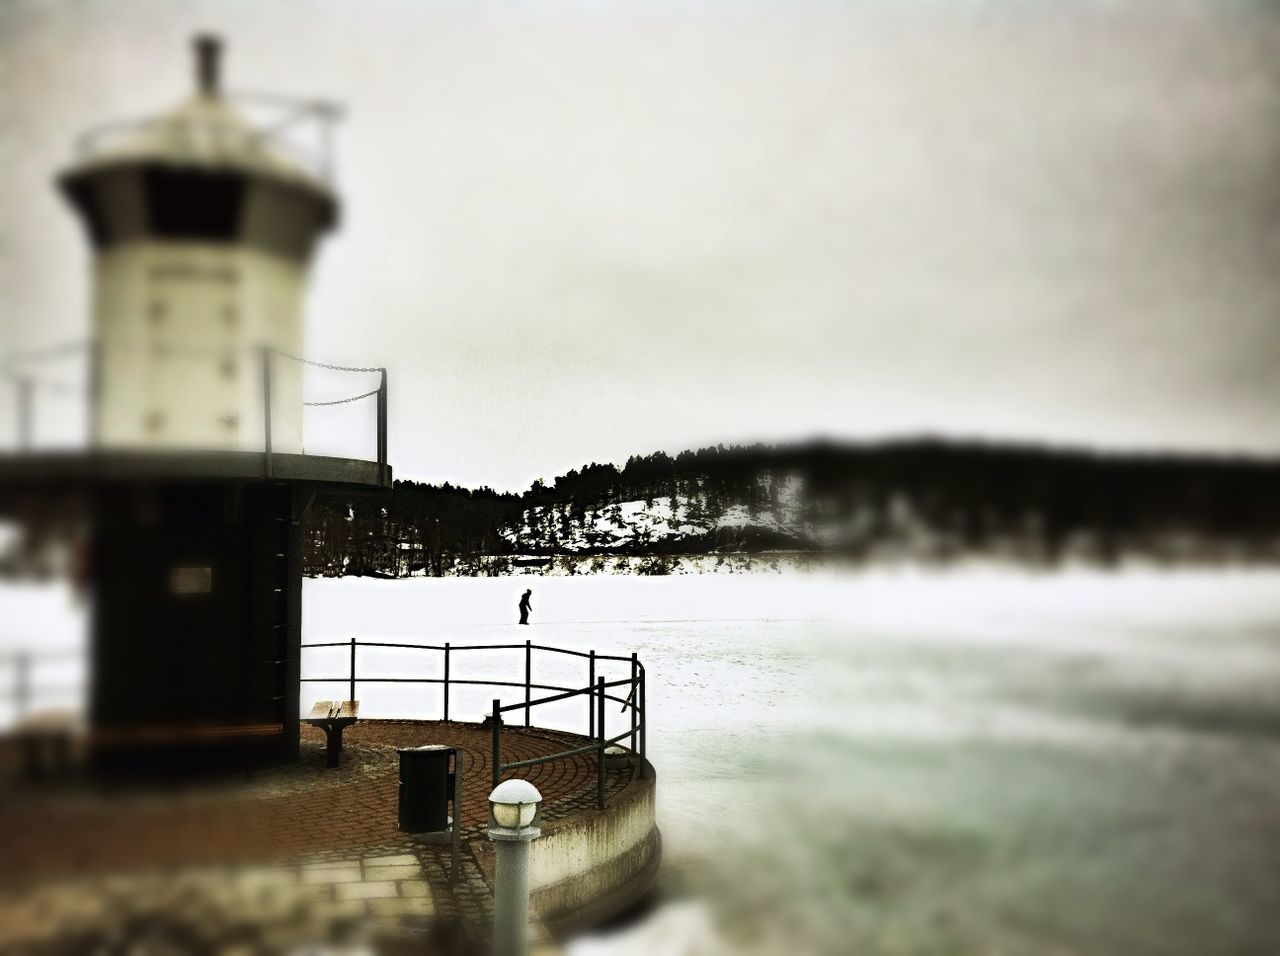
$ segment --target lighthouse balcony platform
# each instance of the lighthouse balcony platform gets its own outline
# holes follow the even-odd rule
[[[373,460],[288,453],[272,453],[256,451],[144,450],[92,450],[22,451],[0,454],[0,487],[10,491],[26,490],[47,492],[140,481],[211,480],[234,482],[272,481],[335,486],[349,490],[389,488],[393,479],[391,465]]]

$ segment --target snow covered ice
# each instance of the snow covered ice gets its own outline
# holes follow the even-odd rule
[[[648,668],[649,754],[657,769],[664,859],[658,906],[630,925],[573,944],[572,954],[673,953],[1263,953],[1280,951],[1273,906],[1280,897],[1280,814],[1274,797],[1280,759],[1280,577],[1276,571],[1080,572],[874,571],[861,574],[532,577],[308,580],[303,590],[306,641],[361,639],[462,644],[542,643],[612,654],[638,652]],[[7,589],[1,626],[6,647],[72,642],[82,610],[60,589]],[[358,691],[367,715],[439,717],[439,688],[367,684]],[[439,661],[431,652],[361,650],[361,675],[431,673]],[[490,668],[522,675],[523,651],[494,651],[454,657],[453,677],[482,676]],[[534,681],[586,683],[581,661],[538,657]],[[346,650],[305,652],[303,676],[346,676]],[[478,720],[488,710],[492,690],[454,688],[454,717]],[[536,722],[581,731],[583,707],[542,707]],[[532,627],[516,626],[516,604],[524,587],[533,587]],[[305,684],[302,705],[338,691],[328,684]]]
[[[665,857],[660,891],[668,906],[703,900],[711,913],[662,907],[629,929],[583,941],[571,953],[776,953],[1235,953],[1275,951],[1280,941],[1271,913],[1280,893],[1280,815],[1273,796],[1280,765],[1280,575],[1275,572],[1073,572],[1033,575],[1006,569],[959,572],[872,572],[856,576],[771,575],[311,581],[305,586],[308,638],[318,640],[377,634],[433,642],[537,642],[618,655],[638,651],[649,672],[649,754],[657,769]],[[373,712],[406,713],[414,703],[382,689],[361,692]],[[533,627],[515,626],[518,595],[533,587]],[[479,718],[491,697],[481,689],[470,704],[455,696],[457,713]],[[582,715],[572,708],[538,720],[581,730]],[[438,701],[418,694],[423,715],[435,716]],[[573,678],[573,662],[547,682]]]

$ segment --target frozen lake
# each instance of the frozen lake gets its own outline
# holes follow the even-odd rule
[[[1280,595],[1280,572],[1068,573],[968,572],[874,572],[853,577],[775,576],[601,577],[307,581],[304,589],[306,641],[373,639],[462,644],[524,641],[623,655],[637,650],[648,667],[649,755],[657,769],[665,852],[661,904],[650,916],[609,938],[578,942],[573,953],[750,952],[896,954],[1274,954],[1280,948]],[[51,620],[59,640],[72,641],[74,613],[61,591],[24,595],[0,625],[7,644],[26,643],[34,621]],[[359,692],[368,715],[439,717],[439,689],[367,684]],[[361,675],[438,674],[438,654],[410,651],[361,652]],[[453,677],[521,676],[522,651],[456,655]],[[538,659],[535,682],[585,684],[583,664]],[[346,675],[346,650],[306,652],[304,675]],[[581,731],[586,709],[570,705],[536,715],[536,722]],[[478,720],[493,692],[453,695],[453,716]],[[533,626],[516,627],[516,603],[525,586],[533,589]],[[308,683],[303,700],[342,694],[341,688]]]

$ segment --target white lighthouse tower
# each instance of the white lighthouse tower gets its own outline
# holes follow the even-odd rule
[[[290,145],[301,124],[318,120],[323,134],[333,109],[315,102],[221,91],[217,40],[197,40],[197,92],[192,98],[160,117],[105,127],[82,138],[75,163],[58,177],[91,242],[93,268],[91,449],[22,449],[18,455],[0,454],[0,516],[36,523],[58,520],[83,526],[85,580],[91,589],[89,764],[102,774],[203,772],[289,762],[298,759],[304,515],[317,494],[377,494],[393,486],[387,455],[387,378],[385,370],[326,366],[355,373],[380,372],[379,388],[329,405],[376,397],[377,452],[367,459],[307,455],[302,449],[302,308],[309,264],[318,238],[336,223],[337,205],[323,149],[314,157]],[[265,105],[279,115],[272,123],[250,123],[243,110]]]
[[[303,302],[308,268],[317,239],[337,221],[338,201],[328,180],[327,160],[288,148],[280,137],[281,128],[324,109],[307,103],[273,127],[250,124],[221,89],[219,41],[205,36],[196,40],[197,89],[191,98],[159,117],[100,129],[84,138],[77,161],[60,176],[61,187],[81,216],[93,247],[93,331],[97,369],[91,431],[96,447],[106,449],[302,452],[302,386],[300,365],[277,354],[302,355]]]

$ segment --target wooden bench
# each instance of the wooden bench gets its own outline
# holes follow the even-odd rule
[[[303,722],[323,730],[326,735],[326,767],[337,768],[340,762],[343,730],[358,720],[359,701],[326,701],[316,701],[309,715]]]

